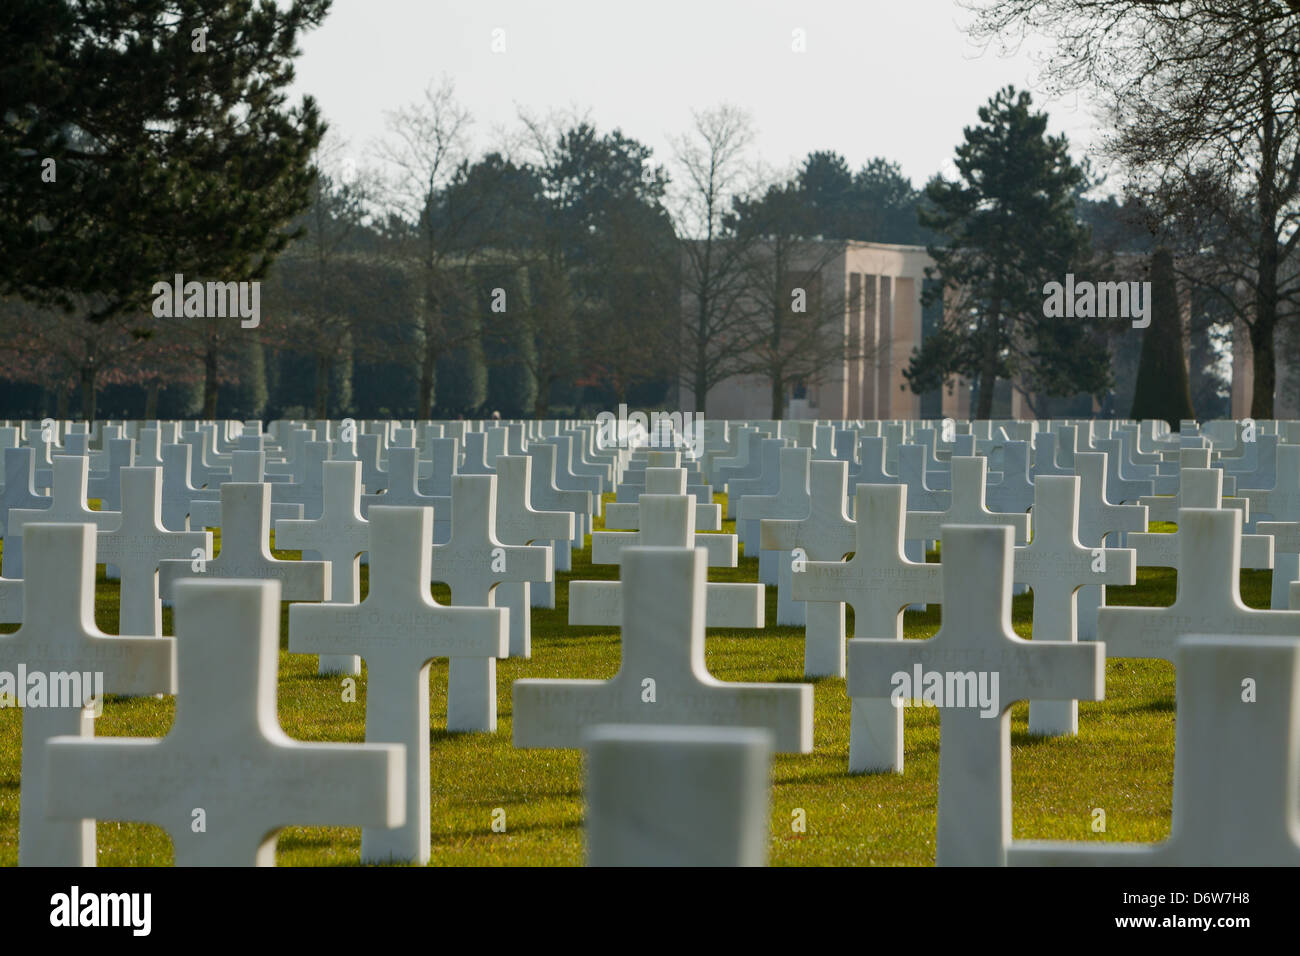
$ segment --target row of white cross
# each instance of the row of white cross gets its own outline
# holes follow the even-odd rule
[[[56,568],[80,567],[75,601],[56,607],[58,589],[26,588],[19,634],[0,638],[0,662],[45,660],[52,670],[106,657],[106,641],[127,669],[104,674],[107,693],[177,693],[189,713],[203,714],[205,683],[223,685],[225,712],[241,706],[227,691],[233,681],[245,681],[248,724],[213,742],[212,711],[174,729],[158,748],[139,740],[43,743],[58,735],[89,735],[89,722],[52,709],[24,726],[22,862],[90,862],[94,843],[84,819],[148,819],[172,833],[178,862],[268,861],[275,827],[287,823],[362,822],[364,859],[428,859],[428,664],[435,657],[450,657],[450,729],[495,729],[495,659],[513,652],[509,610],[492,607],[504,584],[551,579],[551,549],[527,541],[573,541],[574,511],[555,511],[569,527],[538,523],[529,504],[529,457],[498,457],[496,476],[452,475],[446,543],[435,547],[437,507],[362,498],[362,462],[321,461],[321,515],[277,523],[277,545],[319,552],[323,562],[275,562],[267,548],[274,483],[221,483],[222,552],[212,559],[207,532],[167,532],[161,522],[161,479],[156,468],[121,468],[121,515],[86,509],[86,457],[52,461],[54,500],[77,503],[42,519],[10,511],[5,560],[16,528],[29,540],[29,580],[67,579]],[[1106,496],[1107,454],[1076,451],[1071,465],[1080,475],[1035,477],[1032,541],[1026,514],[996,514],[985,506],[985,458],[951,458],[949,500],[943,513],[907,511],[909,484],[860,484],[847,515],[848,462],[809,459],[809,450],[777,443],[775,492],[741,498],[741,518],[760,523],[763,545],[775,553],[802,551],[805,559],[778,560],[793,602],[808,602],[808,662],[839,660],[853,701],[851,769],[902,770],[902,711],[890,701],[891,677],[914,667],[1000,674],[999,720],[985,720],[971,708],[945,711],[941,760],[938,860],[947,863],[1003,863],[1009,843],[1009,703],[1031,699],[1031,727],[1054,734],[1078,729],[1074,700],[1101,697],[1105,655],[1174,658],[1192,653],[1184,635],[1296,635],[1296,613],[1245,609],[1236,590],[1244,508],[1222,507],[1222,470],[1182,466],[1177,535],[1129,534],[1134,550],[1080,545],[1083,524],[1104,534],[1146,528],[1118,520]],[[576,748],[593,725],[634,724],[760,728],[781,751],[812,749],[811,685],[747,685],[716,681],[703,668],[704,626],[762,627],[762,586],[707,584],[708,565],[736,565],[735,537],[694,532],[717,524],[703,475],[653,453],[645,457],[617,523],[639,530],[593,536],[593,562],[621,564],[628,589],[615,582],[572,582],[570,622],[623,625],[623,666],[612,681],[518,681],[513,692],[516,745]],[[279,732],[273,711],[279,598],[330,603],[296,604],[290,610],[290,651],[366,658],[369,673],[366,746],[320,745],[325,764],[365,750],[370,785],[331,786],[339,800],[277,776],[277,765],[316,766]],[[1178,599],[1169,609],[1105,609],[1096,617],[1104,645],[1075,643],[1069,605],[1081,585],[1131,584],[1144,547],[1179,570]],[[95,561],[116,566],[123,580],[123,634],[151,635],[146,653],[94,631],[93,616],[63,617],[92,600]],[[162,637],[156,590],[146,630],[127,631],[127,599],[152,562],[162,593],[175,599],[178,649]],[[926,642],[900,642],[902,609],[921,602],[951,603],[967,611]],[[224,842],[189,838],[188,793],[223,803]],[[264,767],[260,784],[224,790],[206,771],[189,791],[186,770],[220,765],[237,754],[242,765]],[[1293,810],[1279,797],[1279,811],[1259,818],[1261,839],[1215,849],[1242,861],[1266,842],[1276,851]],[[240,629],[255,634],[236,661],[228,621],[212,604],[230,576],[270,580],[230,592]],[[1009,630],[1011,581],[1035,590],[1035,642],[1022,641]],[[1253,709],[1270,758],[1294,748],[1294,727]],[[904,541],[943,539],[944,565],[907,559]],[[117,779],[128,763],[131,778],[81,801],[69,779]],[[371,591],[358,604],[357,559],[369,554]],[[454,609],[436,604],[428,594],[430,580],[450,584]],[[844,603],[855,608],[855,634],[844,665]],[[388,448],[388,477],[418,468]],[[160,654],[179,667],[178,685],[161,679]],[[515,508],[505,520],[497,497],[509,480]],[[275,824],[242,804],[254,800],[284,816]],[[840,628],[836,641],[814,633],[814,619]],[[1276,656],[1289,642],[1264,640],[1250,646]],[[713,743],[752,751],[754,738]],[[1192,748],[1242,747],[1215,738]],[[1080,506],[1089,477],[1100,494]]]

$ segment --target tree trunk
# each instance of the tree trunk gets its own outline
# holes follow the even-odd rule
[[[82,417],[89,425],[95,421],[96,413],[96,368],[92,365],[83,365],[80,369],[79,379],[80,383]]]
[[[218,366],[217,345],[210,343],[205,351],[204,362],[205,373],[204,388],[204,419],[215,420],[217,412],[218,390],[217,374]]]
[[[1260,314],[1249,328],[1254,376],[1251,417],[1257,420],[1265,420],[1274,418],[1274,394],[1276,383],[1274,330],[1274,317]],[[1262,295],[1257,294],[1257,304]]]
[[[148,384],[146,391],[146,399],[144,413],[145,420],[150,421],[155,421],[158,416],[158,409],[160,389],[161,388],[159,380],[155,379]]]
[[[435,382],[434,377],[437,356],[435,347],[430,340],[426,338],[421,364],[421,369],[418,401],[417,418],[427,420],[431,418]]]
[[[709,388],[707,376],[703,369],[703,357],[702,353],[697,359],[697,368],[694,378],[694,410],[701,419],[707,419],[707,395]]]
[[[978,400],[974,416],[976,420],[991,420],[997,377],[997,362],[1000,333],[1000,302],[994,302],[990,314],[990,325],[985,331],[985,338],[981,364]]]
[[[56,417],[61,421],[67,420],[70,401],[69,390],[65,387],[61,387],[57,390],[56,409]]]
[[[784,392],[783,382],[780,375],[773,375],[771,381],[771,413],[773,420],[782,420],[785,411]]]
[[[320,420],[328,418],[328,411],[329,379],[331,368],[331,363],[328,357],[324,355],[317,356],[315,380],[315,417]]]
[[[1257,420],[1266,420],[1274,418],[1274,398],[1276,387],[1275,335],[1278,307],[1278,261],[1277,240],[1270,223],[1261,225],[1258,261],[1259,269],[1255,292],[1255,315],[1249,329],[1254,377],[1251,410],[1251,417]]]

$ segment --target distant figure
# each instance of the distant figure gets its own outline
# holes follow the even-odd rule
[[[500,411],[494,410],[491,416],[492,420],[499,421],[501,418]]]

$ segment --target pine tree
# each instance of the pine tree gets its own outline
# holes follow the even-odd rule
[[[300,34],[322,22],[331,0],[254,4],[245,0],[6,0],[0,6],[0,224],[0,249],[22,253],[0,255],[0,293],[14,292],[33,302],[73,310],[83,295],[94,303],[84,314],[96,321],[149,304],[153,283],[180,273],[189,279],[257,281],[293,235],[285,224],[308,203],[309,159],[325,128],[311,97],[292,107],[285,103]]]
[[[1031,111],[1031,95],[1006,87],[979,110],[980,125],[966,128],[954,161],[960,177],[954,182],[937,177],[927,185],[919,219],[944,238],[927,248],[936,265],[930,272],[942,280],[924,297],[927,305],[941,294],[945,313],[940,327],[914,352],[905,375],[917,395],[948,384],[955,374],[977,383],[976,419],[990,418],[997,380],[1023,378],[1036,390],[1055,395],[1103,391],[1109,383],[1108,357],[1094,327],[1076,320],[1046,319],[1043,313],[1043,286],[1058,280],[1088,256],[1088,232],[1075,218],[1075,202],[1087,179],[1084,169],[1070,159],[1066,137],[1046,135],[1047,114]]]

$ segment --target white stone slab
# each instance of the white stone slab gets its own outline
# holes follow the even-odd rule
[[[599,725],[585,735],[587,863],[592,866],[761,866],[766,864],[770,836],[771,734],[754,728],[678,727]]]

